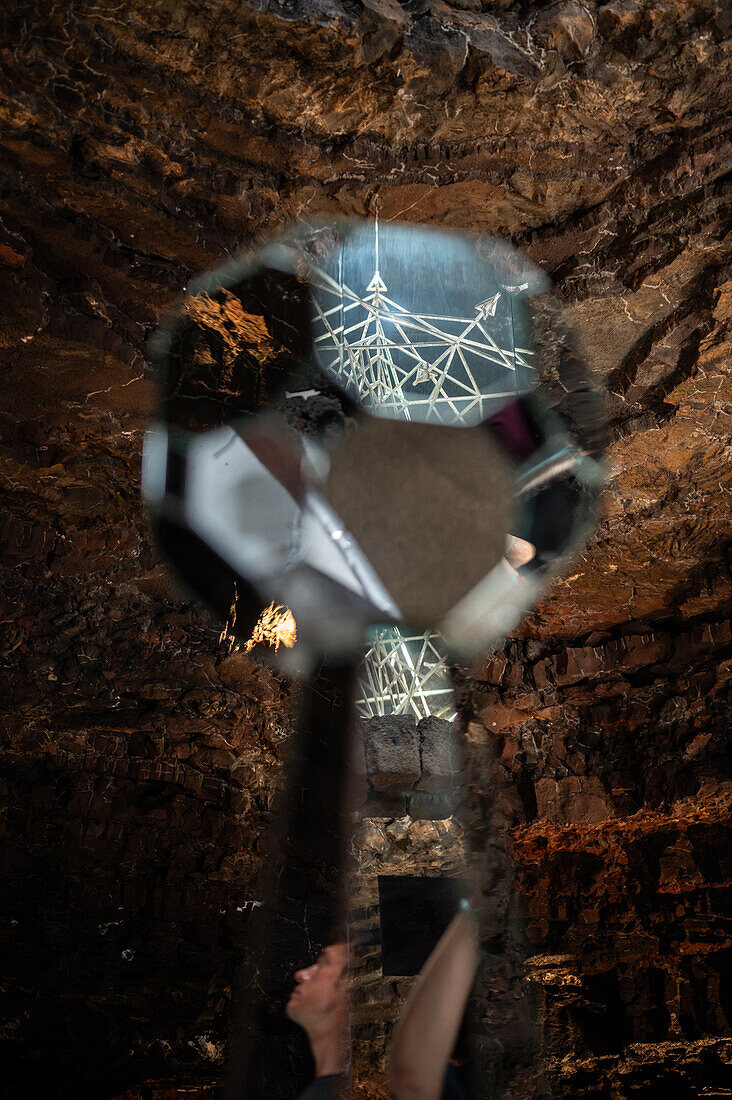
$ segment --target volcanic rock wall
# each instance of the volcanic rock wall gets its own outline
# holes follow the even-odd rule
[[[261,825],[279,781],[278,757],[291,723],[290,687],[219,642],[217,627],[167,582],[138,511],[140,436],[153,401],[144,367],[145,340],[188,277],[311,210],[363,214],[504,233],[550,273],[611,392],[613,445],[602,519],[588,550],[501,652],[462,674],[462,712],[494,743],[496,783],[512,835],[549,1075],[557,1097],[723,1096],[730,1087],[730,932],[724,916],[729,880],[729,777],[730,448],[729,11],[723,0],[564,0],[548,5],[510,0],[296,0],[10,1],[2,12],[0,243],[3,376],[1,415],[3,652],[2,691],[3,894],[0,975],[4,1080],[7,1095],[102,1098],[149,1078],[207,1081],[220,1074],[228,985],[252,894]]]

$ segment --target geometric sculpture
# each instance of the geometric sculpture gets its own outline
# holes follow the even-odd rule
[[[454,237],[432,231],[433,247],[425,250],[420,232],[396,249],[391,242],[404,236],[402,227],[380,227],[378,221],[361,224],[349,237],[344,248],[328,256],[322,266],[312,265],[309,276],[314,290],[314,348],[321,367],[353,398],[375,415],[434,423],[473,425],[480,423],[497,404],[516,397],[522,388],[521,375],[530,371],[531,348],[516,346],[511,296],[495,282],[472,284],[468,250],[457,258]],[[454,269],[458,258],[465,270],[457,277]],[[440,249],[440,236],[450,241],[450,248]]]
[[[430,715],[452,721],[456,715],[452,685],[441,636],[428,631],[420,635],[411,635],[396,628],[381,626],[372,629],[369,633],[357,680],[355,707],[358,717],[365,718],[391,714],[413,714],[418,720]]]

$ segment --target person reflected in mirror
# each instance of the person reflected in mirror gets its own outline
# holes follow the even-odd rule
[[[457,1076],[449,1064],[479,961],[478,928],[474,912],[464,900],[458,912],[433,950],[417,978],[395,1030],[387,1052],[387,1075],[395,1100],[465,1100],[465,1094]],[[348,1066],[348,1015],[350,994],[347,975],[348,957],[345,943],[335,943],[328,946],[312,966],[298,971],[295,976],[296,985],[287,1004],[287,1015],[306,1030],[315,1064],[315,1079],[300,1100],[336,1100]]]
[[[338,1095],[339,1083],[348,1066],[348,1014],[349,1002],[347,946],[343,941],[327,945],[313,964],[297,971],[295,975],[296,984],[287,1003],[286,1012],[289,1018],[305,1030],[315,1065],[315,1079],[302,1096],[301,1100],[334,1100]]]

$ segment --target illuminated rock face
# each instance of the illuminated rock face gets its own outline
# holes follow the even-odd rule
[[[600,525],[586,554],[502,650],[463,675],[460,700],[476,734],[493,744],[498,801],[510,826],[549,1077],[557,1097],[597,1096],[607,1083],[650,1097],[723,1086],[730,1020],[728,935],[722,923],[729,810],[725,797],[729,695],[729,379],[731,299],[725,180],[726,9],[722,3],[562,3],[532,22],[541,5],[387,4],[335,8],[305,0],[288,11],[205,0],[200,4],[14,6],[3,59],[14,90],[2,103],[2,155],[10,170],[2,194],[3,348],[2,469],[8,504],[2,523],[4,626],[2,775],[9,807],[3,845],[1,1009],[9,1094],[100,1098],[149,1079],[203,1081],[218,1077],[231,969],[251,905],[261,819],[279,782],[279,763],[290,723],[290,689],[242,655],[225,653],[215,625],[171,588],[152,552],[138,506],[140,435],[153,399],[143,375],[144,341],[186,280],[238,246],[311,210],[381,216],[506,234],[552,276],[612,394],[612,470]],[[424,821],[409,824],[436,870],[443,858]],[[286,1033],[287,1066],[308,1068],[296,1035]],[[394,820],[388,842],[399,850],[407,831]],[[232,319],[222,315],[218,339],[228,348]]]

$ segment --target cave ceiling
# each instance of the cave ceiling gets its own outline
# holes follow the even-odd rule
[[[146,359],[146,340],[191,277],[310,213],[358,215],[503,234],[550,275],[609,394],[611,444],[599,522],[587,548],[500,651],[460,672],[460,700],[466,717],[497,739],[497,754],[535,957],[574,957],[592,974],[611,974],[633,929],[631,976],[658,968],[663,994],[639,978],[633,994],[616,982],[613,1004],[626,1021],[648,1020],[662,1001],[668,1031],[626,1028],[622,1038],[677,1042],[680,1065],[691,1047],[730,1032],[730,994],[719,995],[720,952],[731,952],[718,898],[729,877],[717,852],[730,818],[723,746],[730,683],[730,454],[732,315],[730,16],[724,0],[561,0],[556,4],[470,0],[153,0],[11,0],[2,13],[0,108],[0,259],[3,377],[0,417],[2,644],[3,921],[0,972],[2,1039],[17,1097],[26,1081],[45,1081],[46,1095],[109,1096],[151,1075],[215,1077],[220,1068],[228,986],[260,853],[261,824],[280,781],[280,750],[291,726],[295,687],[219,639],[219,626],[174,586],[158,558],[139,504],[141,437],[155,399]],[[568,1052],[550,1038],[561,1095],[583,1095]],[[589,890],[580,899],[566,881],[580,864]],[[549,897],[572,894],[559,917]],[[628,900],[643,895],[647,922]]]

